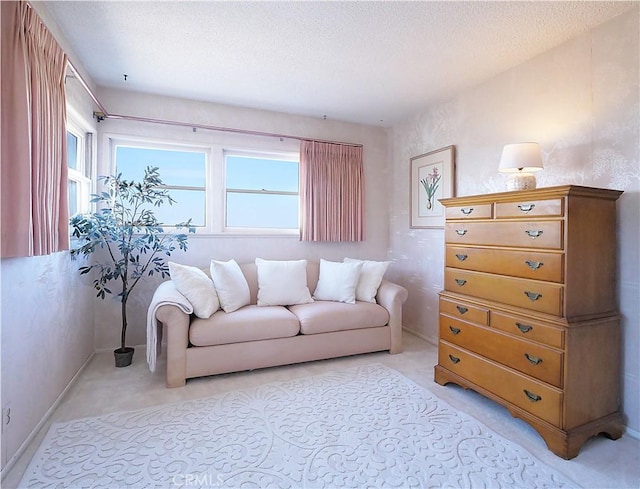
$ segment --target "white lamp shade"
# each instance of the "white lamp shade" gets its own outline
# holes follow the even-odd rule
[[[538,143],[527,142],[525,143],[517,143],[504,146],[499,168],[499,172],[529,172],[538,171],[543,169],[543,164],[540,149]]]

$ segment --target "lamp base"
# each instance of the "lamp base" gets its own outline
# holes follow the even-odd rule
[[[528,173],[513,173],[508,176],[506,183],[506,187],[508,191],[525,190],[531,190],[536,188],[536,178],[534,174]]]

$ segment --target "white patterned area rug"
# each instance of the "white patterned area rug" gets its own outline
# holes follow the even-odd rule
[[[241,390],[203,399],[54,424],[27,469],[19,487],[186,487],[209,487],[358,488],[371,487],[540,488],[577,487],[575,483],[547,466],[520,447],[500,436],[473,418],[456,410],[427,390],[393,370],[378,363],[332,373]]]

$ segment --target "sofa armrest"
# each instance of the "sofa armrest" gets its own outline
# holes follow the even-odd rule
[[[189,342],[188,338],[190,321],[190,315],[184,312],[179,306],[169,304],[160,306],[156,311],[156,318],[163,326],[167,348],[166,383],[167,387],[176,387],[185,385],[186,381],[186,354]]]
[[[394,354],[402,352],[402,309],[403,303],[408,299],[408,291],[404,287],[388,281],[383,280],[378,290],[376,301],[389,312],[389,324],[391,331],[391,344],[390,353]]]

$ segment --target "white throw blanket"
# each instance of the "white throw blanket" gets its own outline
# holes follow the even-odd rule
[[[167,281],[160,284],[155,292],[148,310],[147,317],[147,362],[151,372],[155,372],[156,364],[156,360],[161,351],[161,344],[162,334],[161,327],[156,318],[156,312],[158,308],[164,305],[174,305],[178,307],[187,314],[193,313],[193,308],[190,302],[176,288],[172,281]]]

